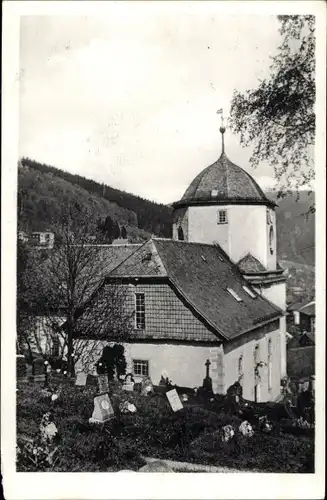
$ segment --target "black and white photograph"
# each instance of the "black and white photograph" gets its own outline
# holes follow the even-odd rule
[[[136,477],[157,478],[158,499],[165,478],[188,486],[200,479],[193,473],[208,473],[213,491],[204,498],[237,498],[217,489],[221,480],[243,478],[250,487],[255,478],[266,477],[279,489],[238,492],[241,498],[296,498],[287,480],[298,477],[298,485],[314,480],[324,468],[324,376],[325,324],[324,274],[321,262],[326,226],[316,226],[324,213],[325,158],[317,156],[325,140],[325,75],[319,79],[318,42],[326,39],[326,5],[322,2],[242,2],[148,2],[56,2],[43,2],[3,2],[9,13],[11,4],[26,4],[15,17],[17,28],[10,36],[10,21],[4,22],[9,38],[15,39],[17,61],[12,79],[17,99],[10,112],[17,115],[17,140],[9,137],[10,122],[3,143],[11,160],[3,164],[14,186],[3,197],[3,231],[10,233],[3,246],[2,266],[9,273],[3,286],[11,289],[1,297],[6,322],[2,337],[12,347],[2,350],[2,407],[13,402],[12,417],[2,428],[1,449],[12,431],[12,471],[2,457],[1,469],[5,498],[122,498],[117,492],[63,489],[68,473],[109,473],[106,486],[132,483]],[[9,475],[22,473],[26,481],[36,476],[45,487],[48,477],[64,477],[53,482],[59,493],[51,489],[37,497],[22,487],[19,496],[12,496]],[[81,476],[96,481],[98,474],[73,475],[76,489]],[[185,490],[173,498],[193,498],[193,493]],[[288,3],[300,4],[296,10],[282,8]],[[155,477],[127,473],[159,472]],[[283,476],[284,486],[276,486]]]

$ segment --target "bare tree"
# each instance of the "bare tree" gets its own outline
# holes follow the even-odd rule
[[[83,356],[83,352],[86,348],[86,343],[77,341],[76,339],[122,340],[127,338],[131,327],[131,317],[126,313],[125,303],[127,290],[118,283],[114,286],[106,287],[103,283],[106,272],[106,258],[103,248],[89,243],[89,235],[95,232],[96,228],[92,217],[78,206],[73,208],[63,209],[61,217],[57,223],[56,240],[55,248],[49,253],[48,257],[41,265],[39,271],[39,286],[42,299],[39,303],[42,315],[50,324],[53,318],[62,318],[62,325],[60,331],[62,338],[61,346],[67,349],[67,373],[73,376],[75,363]]]

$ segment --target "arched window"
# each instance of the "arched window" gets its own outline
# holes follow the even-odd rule
[[[259,362],[259,345],[257,344],[256,343],[253,354],[254,372],[254,402],[258,402],[260,398],[260,377],[258,372],[259,368],[258,364]]]
[[[270,226],[269,233],[269,241],[270,253],[273,254],[274,252],[274,231],[273,226]]]
[[[272,341],[270,338],[268,341],[268,389],[270,393],[272,389]]]
[[[243,359],[243,355],[241,355],[238,360],[238,379],[239,383],[243,386],[244,370]]]
[[[178,230],[178,240],[184,240],[184,233],[182,227],[179,227]]]

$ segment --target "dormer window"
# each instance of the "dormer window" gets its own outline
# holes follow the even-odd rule
[[[232,289],[231,288],[227,288],[227,290],[233,297],[237,302],[242,302],[242,298]]]
[[[226,224],[228,223],[227,214],[227,210],[225,209],[219,209],[217,213],[217,224]]]

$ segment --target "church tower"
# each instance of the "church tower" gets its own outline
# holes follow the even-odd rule
[[[276,222],[275,203],[268,199],[255,180],[244,170],[232,162],[225,153],[224,140],[225,128],[222,121],[220,129],[222,141],[222,151],[218,160],[200,172],[191,183],[180,200],[174,203],[173,239],[210,244],[218,244],[226,253],[232,262],[237,265],[244,276],[257,291],[284,311],[286,310],[286,279],[277,261]],[[286,376],[286,321],[283,317],[280,324],[281,344],[281,374]]]

